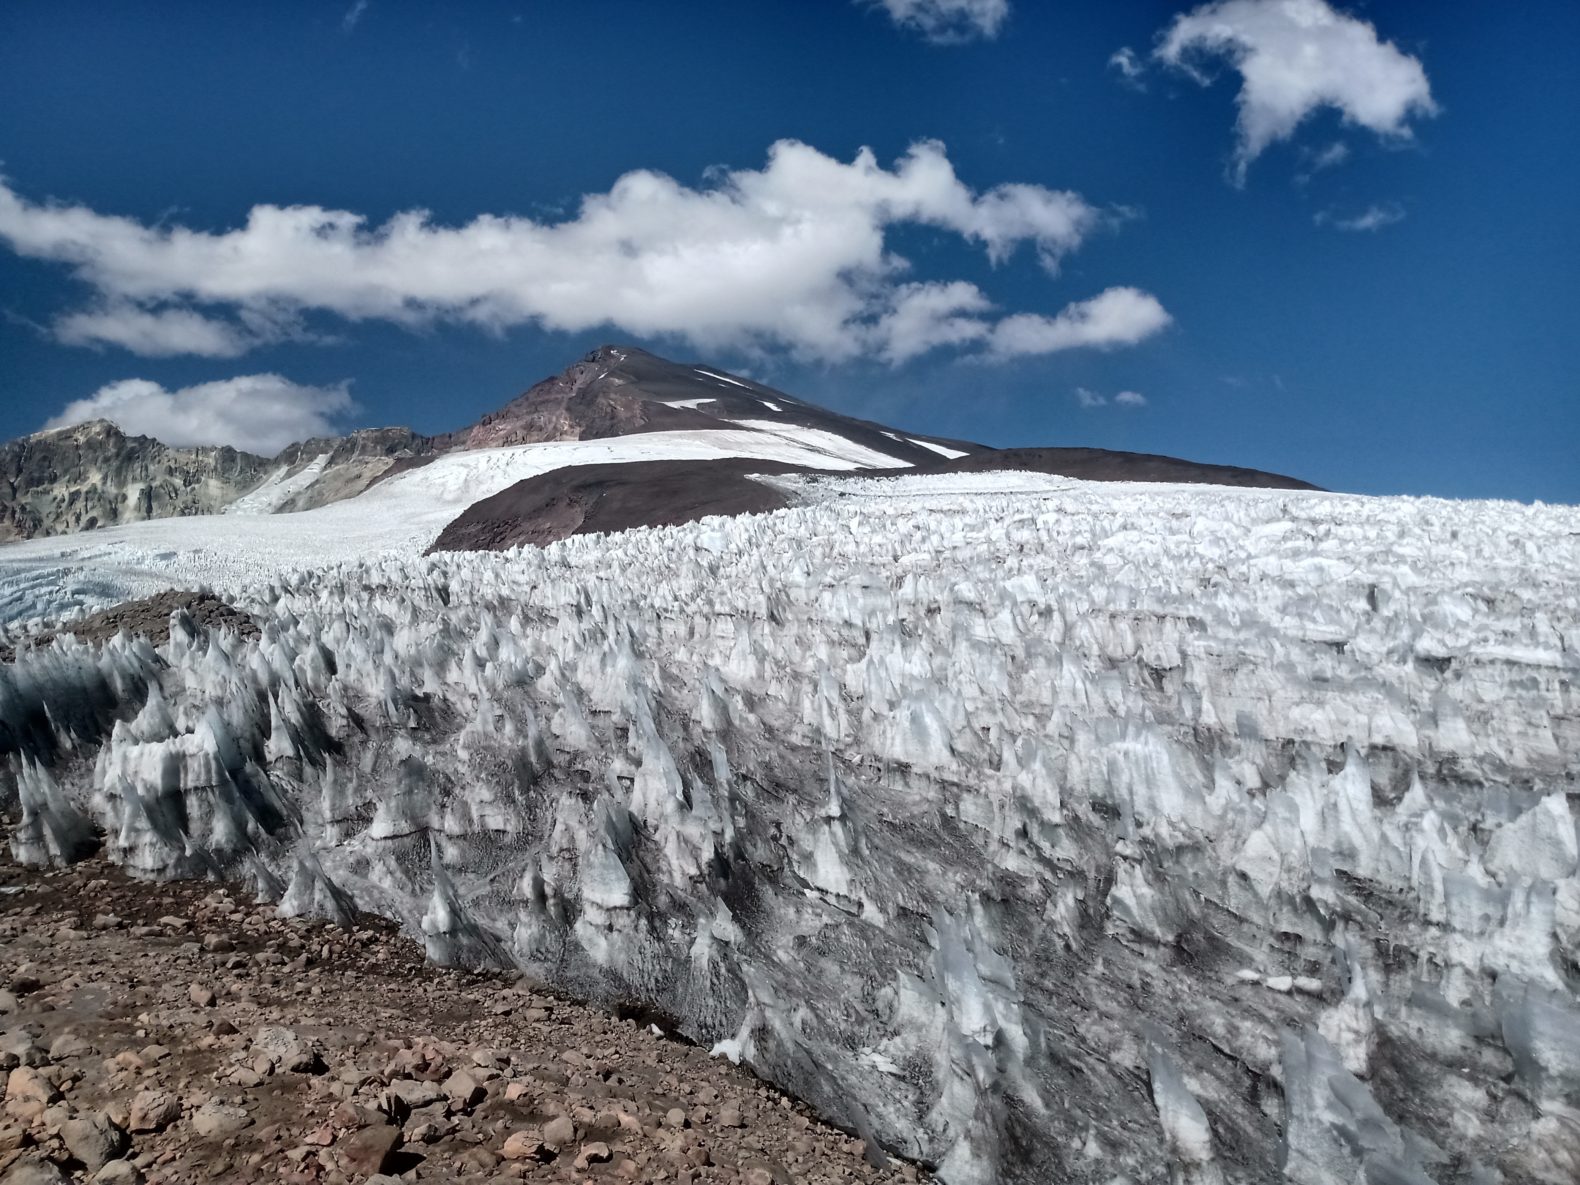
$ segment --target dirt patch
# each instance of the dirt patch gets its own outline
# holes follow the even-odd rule
[[[211,594],[180,590],[168,590],[140,600],[130,601],[93,613],[75,621],[33,634],[28,641],[36,647],[46,646],[57,636],[71,635],[87,644],[100,644],[124,630],[130,634],[145,636],[156,646],[169,640],[171,615],[178,609],[186,611],[200,627],[229,629],[244,638],[256,637],[260,628],[253,617]],[[15,649],[0,644],[0,662],[12,662],[15,657]]]
[[[1010,470],[1045,473],[1092,481],[1124,481],[1199,484],[1314,491],[1322,488],[1291,477],[1247,468],[1200,463],[1167,456],[1087,448],[1013,448],[978,453],[905,471],[924,474]]]
[[[617,532],[633,528],[678,525],[712,515],[763,513],[790,504],[785,495],[747,475],[808,471],[785,463],[735,458],[697,461],[649,461],[569,467],[534,476],[472,506],[445,528],[429,552],[499,550],[525,545],[541,546],[572,535]]]
[[[209,883],[138,883],[98,860],[47,873],[0,865],[0,1083],[9,1082],[0,1116],[0,1181],[32,1164],[37,1178],[192,1185],[200,1181],[399,1185],[401,1179],[475,1185],[500,1181],[651,1181],[772,1185],[916,1181],[924,1174],[908,1163],[873,1167],[861,1142],[821,1123],[798,1103],[721,1059],[652,1031],[650,1017],[585,1007],[519,978],[434,968],[388,923],[367,920],[345,930],[314,920],[288,919]]]

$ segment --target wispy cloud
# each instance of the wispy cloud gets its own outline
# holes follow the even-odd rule
[[[1404,220],[1407,212],[1397,203],[1372,204],[1360,214],[1348,217],[1337,216],[1332,210],[1319,211],[1314,217],[1314,222],[1320,226],[1330,226],[1341,231],[1356,232],[1374,232]]]
[[[1336,141],[1323,148],[1307,154],[1307,163],[1311,172],[1321,171],[1339,166],[1349,159],[1351,152],[1347,144],[1341,141]]]
[[[1145,77],[1146,73],[1146,63],[1128,45],[1116,51],[1109,59],[1108,66],[1117,73],[1121,81],[1139,91],[1146,91]]]
[[[1342,141],[1335,141],[1321,148],[1304,148],[1300,150],[1301,167],[1295,178],[1296,184],[1302,186],[1308,185],[1316,174],[1340,166],[1350,159],[1351,153],[1348,144]]]
[[[1201,64],[1223,58],[1240,74],[1238,142],[1230,179],[1242,185],[1249,165],[1272,143],[1288,139],[1306,118],[1323,107],[1335,108],[1346,122],[1395,141],[1411,138],[1411,118],[1435,115],[1438,110],[1422,62],[1380,38],[1374,25],[1338,10],[1324,0],[1215,0],[1178,16],[1164,32],[1154,56],[1206,86],[1214,80]]]
[[[1146,406],[1148,402],[1144,396],[1137,392],[1129,390],[1121,391],[1111,398],[1085,387],[1076,387],[1073,393],[1078,405],[1084,409],[1093,409],[1107,406],[1111,403],[1116,406],[1127,408],[1136,408]]]
[[[370,0],[356,0],[345,13],[342,19],[341,26],[344,33],[350,35],[356,28],[369,8]]]
[[[462,225],[443,226],[418,209],[373,226],[358,213],[311,206],[255,206],[238,228],[216,231],[177,225],[151,226],[84,207],[28,201],[0,179],[0,241],[22,256],[61,263],[98,293],[93,306],[57,321],[56,336],[78,344],[115,344],[142,353],[230,356],[261,342],[304,336],[304,316],[325,313],[352,321],[381,320],[412,327],[462,322],[496,332],[524,324],[576,333],[608,325],[639,336],[679,338],[703,348],[783,349],[799,357],[833,362],[872,355],[897,363],[934,349],[973,351],[995,358],[1134,344],[1167,327],[1171,318],[1154,295],[1115,286],[1054,313],[1000,311],[974,283],[950,278],[917,279],[889,241],[899,227],[922,226],[954,234],[1000,264],[1026,248],[1049,274],[1094,231],[1123,221],[1072,192],[1012,182],[978,192],[959,179],[942,144],[921,141],[889,169],[865,149],[845,163],[796,141],[774,144],[765,168],[711,172],[708,186],[692,188],[656,171],[628,172],[608,192],[585,195],[574,215],[552,219],[483,214]]]
[[[918,33],[934,43],[955,44],[978,39],[992,39],[998,35],[1010,13],[1009,0],[858,0],[858,2],[883,8],[898,26]]]
[[[145,357],[189,355],[207,357],[237,357],[257,343],[242,327],[231,322],[210,318],[190,309],[176,308],[149,310],[129,302],[111,302],[102,307],[64,315],[54,325],[54,335],[64,344],[94,346],[118,346]]]

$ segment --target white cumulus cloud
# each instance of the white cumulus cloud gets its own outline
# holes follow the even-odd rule
[[[959,281],[948,283],[922,283],[905,285],[896,292],[892,309],[883,315],[876,327],[880,353],[887,362],[901,363],[942,345],[961,346],[981,341],[991,330],[981,317],[992,307],[986,297],[973,284]]]
[[[861,0],[882,7],[898,26],[918,32],[931,41],[947,44],[997,37],[1010,12],[1009,0]]]
[[[1146,406],[1148,402],[1144,395],[1134,391],[1125,390],[1118,393],[1114,396],[1114,403],[1120,406],[1129,407],[1139,407]]]
[[[59,319],[53,327],[56,337],[66,344],[94,346],[116,345],[143,356],[154,357],[189,355],[208,357],[235,357],[247,351],[255,341],[239,327],[228,322],[211,319],[193,310],[177,308],[149,310],[130,303],[121,302],[97,309],[69,314]]]
[[[1270,144],[1289,138],[1306,118],[1324,106],[1337,109],[1346,122],[1398,141],[1411,137],[1410,119],[1437,113],[1427,76],[1420,61],[1380,38],[1373,24],[1335,9],[1327,0],[1215,0],[1178,16],[1163,34],[1154,54],[1164,63],[1186,71],[1204,85],[1212,81],[1200,64],[1226,59],[1241,76],[1234,178],[1242,182],[1249,164]]]
[[[960,237],[1000,264],[1027,247],[1049,273],[1095,229],[1122,221],[1071,192],[1026,184],[1003,184],[979,193],[959,179],[941,143],[921,141],[887,169],[865,148],[845,163],[796,141],[780,141],[763,168],[715,172],[706,186],[693,188],[659,172],[637,171],[622,175],[608,192],[584,196],[576,215],[556,221],[487,213],[455,227],[437,224],[422,210],[407,211],[375,226],[354,212],[311,206],[254,206],[241,226],[219,231],[142,223],[84,207],[27,200],[0,179],[0,239],[21,255],[61,263],[99,294],[94,309],[63,318],[54,328],[65,341],[118,344],[149,354],[187,352],[220,356],[256,343],[301,334],[303,314],[328,313],[353,321],[379,319],[413,327],[456,321],[496,331],[525,324],[574,333],[609,326],[638,336],[679,338],[700,348],[780,348],[804,358],[837,361],[872,353],[897,361],[934,349],[988,342],[1011,319],[997,320],[987,296],[965,281],[919,280],[887,241],[895,227],[928,227]],[[1053,318],[1031,314],[1017,334],[1056,322],[1054,349],[1078,343],[1077,305]]]
[[[228,445],[251,453],[272,456],[291,443],[312,437],[338,435],[337,421],[356,409],[345,382],[327,387],[300,385],[272,373],[241,376],[172,390],[145,379],[128,379],[108,384],[86,398],[75,400],[44,426],[48,430],[99,419],[111,420],[128,434],[150,436],[172,445]]]
[[[1000,357],[1043,354],[1080,347],[1109,348],[1136,344],[1165,329],[1173,319],[1154,296],[1133,288],[1115,286],[1088,300],[1072,303],[1054,317],[1020,313],[1004,318],[994,326],[990,339],[991,352]]]

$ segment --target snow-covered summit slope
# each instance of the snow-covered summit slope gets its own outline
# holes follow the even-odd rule
[[[0,546],[0,626],[101,607],[174,587],[209,587],[230,593],[279,572],[388,555],[419,556],[464,508],[533,475],[564,467],[657,459],[682,460],[745,457],[833,470],[896,465],[894,460],[817,429],[775,424],[773,432],[724,428],[640,434],[589,441],[566,441],[445,453],[427,464],[381,482],[355,498],[288,515],[272,515],[272,500],[291,497],[295,479],[279,475],[225,513],[139,522],[76,535],[39,539]]]
[[[1097,486],[1040,477],[1007,494],[970,478],[816,479],[813,503],[769,515],[562,542],[540,551],[391,558],[306,571],[241,596],[265,623],[254,642],[179,627],[160,652],[124,638],[92,652],[63,641],[0,669],[0,749],[17,753],[15,856],[36,863],[75,855],[93,822],[117,859],[141,876],[244,876],[291,911],[375,910],[402,920],[440,961],[514,964],[587,996],[646,1000],[702,1039],[890,1147],[935,1163],[949,1182],[1573,1182],[1580,1167],[1580,785],[1580,510],[1254,491]]]

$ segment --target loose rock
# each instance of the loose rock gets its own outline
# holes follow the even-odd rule
[[[199,1134],[206,1136],[229,1135],[251,1126],[254,1121],[245,1108],[211,1101],[201,1106],[192,1115],[192,1126]]]
[[[387,1126],[364,1128],[338,1145],[335,1151],[344,1171],[355,1174],[368,1175],[382,1172],[389,1166],[390,1158],[401,1143],[401,1132],[396,1128]]]
[[[140,1169],[130,1161],[122,1159],[112,1161],[101,1168],[92,1178],[93,1185],[142,1185],[144,1177]]]
[[[541,1159],[544,1151],[543,1142],[528,1132],[520,1131],[512,1134],[505,1142],[500,1153],[506,1160],[517,1161]]]
[[[543,1142],[550,1148],[558,1149],[570,1145],[576,1139],[576,1128],[574,1122],[567,1116],[557,1116],[544,1125],[542,1133]]]
[[[133,1100],[129,1115],[129,1130],[135,1133],[160,1131],[181,1117],[181,1104],[174,1095],[164,1091],[153,1090],[140,1092]]]
[[[44,1158],[33,1156],[17,1161],[0,1179],[0,1185],[66,1185],[68,1179],[58,1166]]]
[[[61,1126],[60,1134],[67,1151],[91,1173],[122,1156],[128,1145],[126,1133],[104,1114],[91,1114],[69,1120]]]

